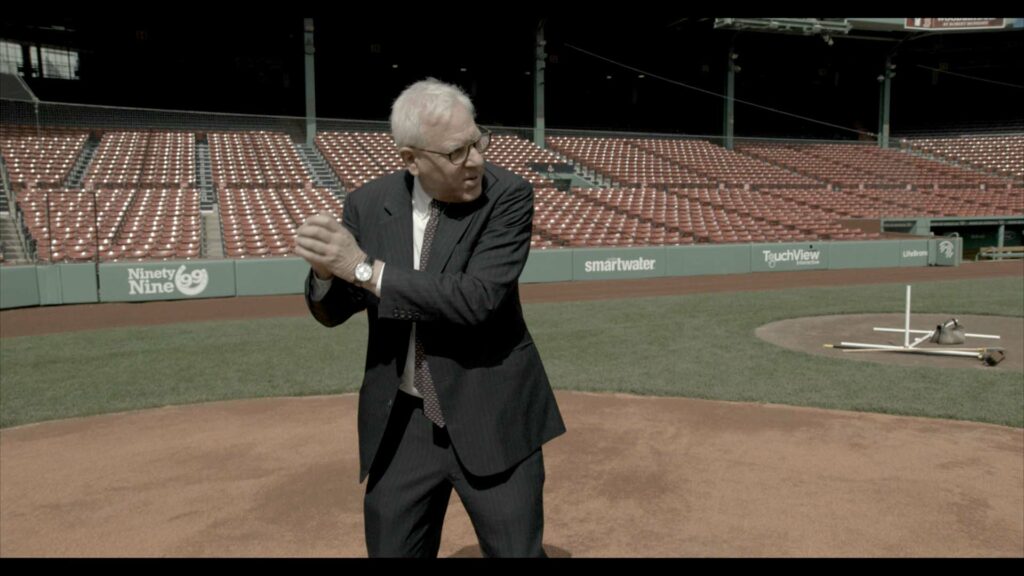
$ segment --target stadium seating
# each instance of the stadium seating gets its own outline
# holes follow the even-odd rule
[[[1018,146],[1020,139],[948,143],[918,140],[910,150],[882,150],[873,145],[740,142],[732,152],[703,139],[549,137],[547,150],[514,135],[496,134],[487,153],[488,160],[521,175],[535,186],[534,249],[595,246],[628,246],[870,239],[880,237],[846,224],[846,220],[892,217],[988,216],[1024,214],[1022,184],[1013,180],[1019,159],[1005,158],[986,172],[922,156],[921,149],[967,159],[971,153],[997,142]],[[203,237],[196,178],[195,133],[91,131],[102,138],[79,189],[64,186],[90,132],[55,130],[39,135],[33,128],[4,129],[3,155],[41,262],[199,258]],[[225,255],[232,258],[260,258],[293,254],[295,229],[311,215],[325,209],[340,218],[344,201],[317,187],[288,135],[281,132],[247,131],[198,134],[209,142],[213,184],[218,201]],[[315,145],[348,191],[403,166],[389,134],[382,132],[329,132],[319,133]],[[558,189],[540,165],[573,163],[578,173],[592,176],[603,187]],[[995,152],[983,157],[996,162]]]
[[[33,127],[4,126],[0,140],[0,148],[8,173],[11,186],[15,191],[27,188],[59,188],[64,186],[72,168],[88,137],[88,131],[49,128],[38,130]]]
[[[172,187],[189,188],[194,186],[195,176],[195,135],[191,133],[151,132],[107,132],[103,136],[83,180],[83,186],[89,189],[107,187]]]
[[[959,163],[999,176],[1013,178],[1018,183],[1024,182],[1024,135],[1002,135],[1000,136],[964,136],[952,138],[919,138],[906,141],[906,145],[912,150]]]
[[[220,190],[219,198],[225,256],[232,258],[279,256],[292,255],[294,248],[295,230],[306,218],[321,211],[328,211],[340,219],[342,210],[342,204],[326,189],[283,189],[279,190],[237,188]]]

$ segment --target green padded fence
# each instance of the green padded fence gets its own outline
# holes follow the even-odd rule
[[[958,266],[962,260],[964,241],[958,237],[938,237],[929,239],[852,242],[681,246],[608,249],[600,248],[540,250],[531,252],[520,279],[523,283],[619,279],[808,270],[926,266]],[[92,302],[144,301],[263,295],[301,294],[309,265],[299,258],[268,259],[168,261],[156,263],[104,263],[97,266],[91,263],[29,266],[8,266],[0,268],[0,308]]]

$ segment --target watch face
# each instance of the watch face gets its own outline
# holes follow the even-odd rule
[[[355,276],[358,281],[362,282],[366,282],[371,278],[372,274],[372,267],[365,263],[360,263],[355,270]]]

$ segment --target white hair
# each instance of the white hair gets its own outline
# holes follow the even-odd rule
[[[471,116],[475,118],[475,109],[470,99],[460,87],[442,82],[434,78],[428,78],[411,85],[402,92],[394,102],[390,119],[393,138],[397,147],[410,146],[421,147],[425,145],[421,129],[424,124],[435,124],[449,118],[456,104],[462,105]]]

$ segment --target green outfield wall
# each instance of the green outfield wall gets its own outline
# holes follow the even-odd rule
[[[808,270],[938,266],[956,266],[961,264],[964,240],[958,236],[923,239],[862,242],[830,242],[616,248],[535,250],[530,255],[519,281],[529,283],[709,275]],[[271,259],[167,261],[163,262],[37,265],[0,267],[0,308],[97,302],[125,302],[263,295],[301,294],[309,265],[299,258],[275,258]]]

